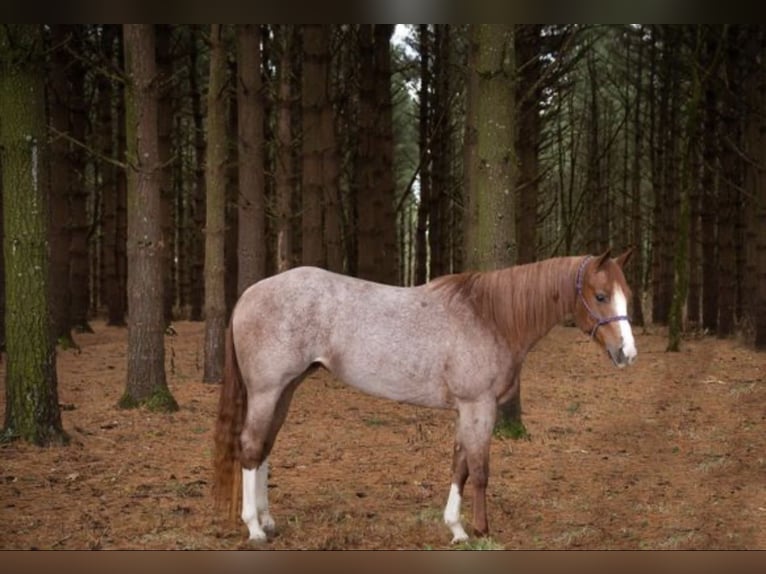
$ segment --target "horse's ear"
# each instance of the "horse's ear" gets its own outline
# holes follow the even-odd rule
[[[597,261],[596,269],[598,269],[602,266],[610,259],[611,253],[611,248],[608,248],[604,253],[596,257]]]
[[[635,248],[631,246],[622,254],[615,258],[615,262],[622,268],[623,268],[630,258]]]

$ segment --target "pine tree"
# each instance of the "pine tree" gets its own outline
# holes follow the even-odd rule
[[[166,385],[165,369],[163,299],[163,254],[165,247],[161,239],[159,161],[157,126],[158,111],[156,85],[155,38],[153,25],[127,25],[123,26],[125,50],[126,86],[126,129],[128,173],[128,239],[127,243],[128,265],[128,362],[126,390],[119,403],[122,408],[130,408],[145,404],[153,410],[172,411],[179,407]]]
[[[6,372],[6,408],[3,434],[5,438],[19,438],[40,445],[65,442],[58,401],[55,346],[50,325],[48,267],[48,160],[42,34],[40,25],[4,25],[0,26],[0,156],[2,169],[3,217],[3,242],[5,266],[7,367]]]

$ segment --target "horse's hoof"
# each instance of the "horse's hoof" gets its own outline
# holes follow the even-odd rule
[[[266,545],[269,539],[265,535],[262,537],[249,538],[246,542],[246,546],[252,548],[261,547]]]
[[[263,530],[268,534],[274,534],[276,531],[276,527],[275,522],[272,516],[268,513],[264,513],[260,515],[260,523]]]
[[[452,537],[451,544],[454,544],[453,545],[465,542],[469,540],[469,538],[467,534],[463,533],[463,534],[456,535]]]

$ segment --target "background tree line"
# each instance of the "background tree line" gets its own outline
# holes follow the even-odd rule
[[[394,42],[394,25],[343,25],[99,25],[1,26],[0,131],[5,282],[1,317],[8,351],[8,388],[30,383],[26,375],[11,385],[13,361],[25,362],[24,349],[43,349],[55,364],[55,342],[67,342],[96,315],[105,314],[110,325],[129,325],[129,371],[123,407],[148,401],[159,408],[175,407],[164,380],[163,332],[173,319],[206,320],[204,380],[220,380],[225,323],[238,294],[258,279],[302,263],[391,284],[411,285],[466,268],[490,269],[544,258],[633,245],[636,252],[629,268],[634,323],[669,325],[669,349],[677,349],[683,330],[700,329],[724,337],[738,331],[759,348],[766,348],[766,38],[762,27],[743,25],[423,25],[402,27]],[[36,299],[21,285],[18,269],[48,269]],[[37,316],[36,328],[20,321],[22,307]],[[9,400],[5,428],[24,435],[13,419]],[[42,210],[40,223],[28,230],[30,210]],[[25,102],[13,96],[36,85]],[[19,250],[25,236],[36,251]],[[42,171],[28,168],[33,157]]]

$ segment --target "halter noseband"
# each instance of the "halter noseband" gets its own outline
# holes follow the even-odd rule
[[[603,325],[613,322],[623,320],[629,321],[629,317],[626,315],[617,315],[605,318],[601,317],[594,312],[585,299],[582,291],[584,275],[584,271],[588,261],[593,257],[588,254],[583,260],[579,267],[576,279],[576,292],[577,294],[591,318],[595,320],[596,322],[589,336],[593,338],[598,328]]]

